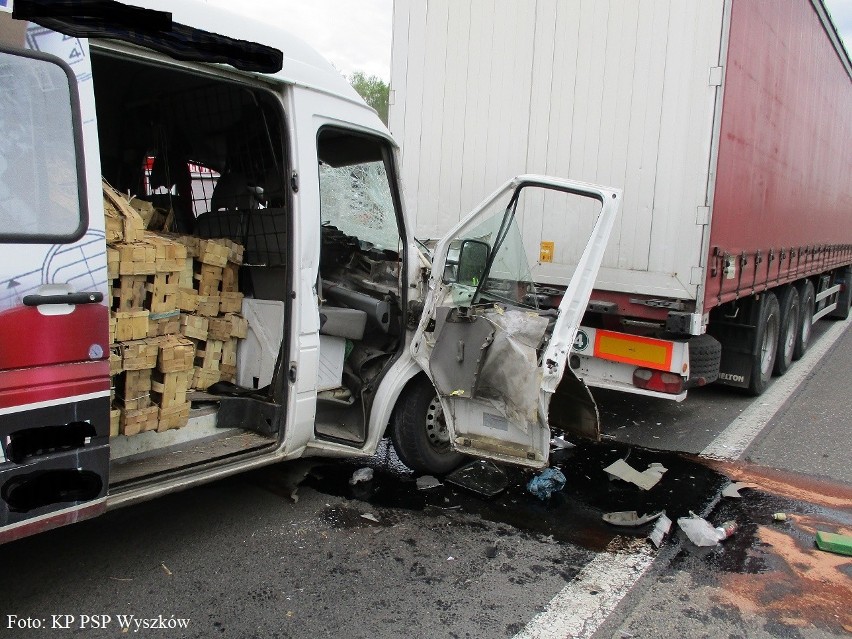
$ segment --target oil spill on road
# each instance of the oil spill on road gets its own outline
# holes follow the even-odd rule
[[[559,542],[574,544],[591,551],[602,551],[618,536],[646,537],[653,524],[633,529],[612,527],[601,520],[601,513],[620,510],[637,510],[640,514],[664,510],[673,518],[705,510],[728,480],[722,474],[680,454],[650,450],[612,441],[598,442],[578,441],[576,447],[554,451],[552,465],[559,468],[568,479],[565,488],[543,503],[528,493],[525,487],[534,471],[504,466],[508,481],[507,491],[489,499],[449,484],[426,490],[417,490],[413,474],[399,471],[393,464],[373,463],[374,477],[370,482],[350,485],[349,480],[358,462],[340,462],[317,465],[306,475],[301,485],[329,495],[365,502],[377,508],[425,511],[430,514],[451,516],[456,511],[508,526],[522,533],[549,536]],[[629,483],[612,480],[602,469],[614,461],[625,457],[635,468],[643,470],[652,462],[662,463],[668,470],[660,483],[647,492]],[[369,521],[347,518],[352,525],[372,525]]]
[[[686,570],[697,580],[716,589],[718,601],[770,619],[781,627],[794,628],[810,626],[841,634],[852,630],[852,558],[821,551],[814,546],[816,530],[823,530],[848,534],[852,528],[852,487],[787,472],[744,464],[712,461],[708,465],[725,470],[736,479],[760,484],[760,489],[742,491],[742,499],[722,500],[709,518],[715,523],[731,519],[738,522],[738,533],[714,548],[700,550],[685,543],[672,563],[672,569]],[[786,513],[786,521],[773,521],[775,512]]]

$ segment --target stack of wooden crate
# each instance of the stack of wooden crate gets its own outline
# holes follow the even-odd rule
[[[236,356],[238,340],[247,337],[248,323],[240,314],[243,296],[238,289],[238,273],[243,257],[243,246],[226,239],[202,239],[191,236],[168,236],[173,240],[184,244],[187,250],[187,258],[179,279],[180,332],[196,344],[196,354],[192,387],[203,391],[220,380],[234,382],[236,377]]]
[[[108,276],[112,306],[110,329],[111,348],[110,363],[113,380],[113,404],[111,434],[133,435],[147,431],[162,431],[183,426],[188,422],[190,407],[188,392],[193,389],[205,389],[221,379],[235,381],[237,340],[247,336],[248,323],[239,315],[243,296],[238,291],[237,273],[242,260],[243,247],[227,240],[204,240],[194,237],[147,231],[140,213],[121,195],[104,182],[104,201],[108,250]]]

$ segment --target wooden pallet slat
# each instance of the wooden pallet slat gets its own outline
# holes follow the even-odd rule
[[[223,269],[221,288],[222,293],[239,291],[239,265],[229,261]]]
[[[124,275],[115,280],[112,286],[112,308],[116,311],[125,311],[137,308],[141,309],[146,308],[146,290],[148,282],[148,275],[143,274],[141,275]]]
[[[163,408],[162,406],[158,411],[158,425],[156,430],[159,432],[183,427],[188,423],[191,405],[188,402],[183,404],[178,404]]]
[[[244,297],[243,293],[237,292],[223,292],[220,296],[219,312],[222,314],[231,313],[238,313],[241,311],[243,298]]]
[[[146,294],[144,307],[148,309],[153,313],[167,313],[178,309],[178,284],[179,272],[161,272],[149,277],[145,288]]]
[[[155,369],[152,374],[151,390],[153,403],[162,408],[185,404],[187,400],[187,395],[193,379],[194,371],[190,370],[169,372],[165,373]]]
[[[227,244],[228,240],[214,239],[201,239],[198,243],[197,261],[201,263],[218,267],[223,267],[227,264],[231,251]]]
[[[149,316],[149,322],[148,337],[159,337],[179,334],[181,327],[179,314],[176,312],[165,317],[160,317],[154,318]]]
[[[191,340],[187,338],[178,336],[169,336],[159,340],[159,349],[157,361],[157,368],[160,372],[165,373],[184,371],[191,371],[194,365],[195,359],[195,343]]]
[[[220,295],[198,295],[197,315],[208,317],[215,317],[219,315],[220,301]]]
[[[133,371],[151,369],[156,366],[159,349],[158,339],[146,338],[139,340],[135,340],[119,343],[119,347],[122,361],[122,370],[127,371]]]
[[[200,340],[206,340],[208,335],[208,328],[209,322],[208,318],[195,315],[181,314],[180,316],[181,334],[189,338]]]
[[[145,227],[144,222],[138,212],[128,203],[127,199],[104,180],[102,180],[102,186],[107,242],[112,244],[120,242],[131,243],[141,240]]]
[[[194,287],[200,295],[218,295],[221,291],[223,275],[223,269],[222,267],[201,263],[194,263],[194,279],[195,283]]]
[[[156,268],[157,272],[173,272],[177,273],[181,272],[184,267],[187,256],[187,249],[184,245],[158,233],[147,231],[144,234],[144,242],[152,246],[155,254]]]
[[[124,371],[115,378],[116,396],[116,403],[126,410],[139,410],[151,406],[151,369]]]
[[[150,311],[143,309],[133,309],[125,311],[118,311],[114,313],[116,322],[115,341],[120,342],[145,338],[148,334],[148,322]]]
[[[149,431],[156,430],[159,424],[159,409],[156,405],[140,409],[125,409],[121,411],[119,431],[123,435],[130,436]]]
[[[232,337],[224,342],[222,352],[222,357],[220,365],[220,377],[221,381],[236,382],[238,338]]]

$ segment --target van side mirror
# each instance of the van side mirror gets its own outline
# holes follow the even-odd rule
[[[470,239],[466,239],[462,241],[458,261],[456,281],[461,284],[473,286],[477,286],[481,281],[485,274],[486,267],[490,253],[490,245],[480,240]]]

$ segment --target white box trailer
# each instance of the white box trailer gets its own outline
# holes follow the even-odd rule
[[[852,98],[849,61],[821,0],[472,0],[395,0],[389,129],[402,146],[402,182],[419,238],[440,237],[479,196],[511,174],[538,172],[622,186],[625,196],[575,349],[574,366],[589,385],[678,399],[685,398],[686,388],[717,380],[762,392],[772,372],[781,373],[806,347],[813,315],[848,312],[848,295],[842,299],[850,261],[850,145]],[[550,287],[538,292],[544,303],[572,275],[587,227],[554,220],[544,206],[522,221],[525,247],[540,260],[530,266],[533,281]]]

